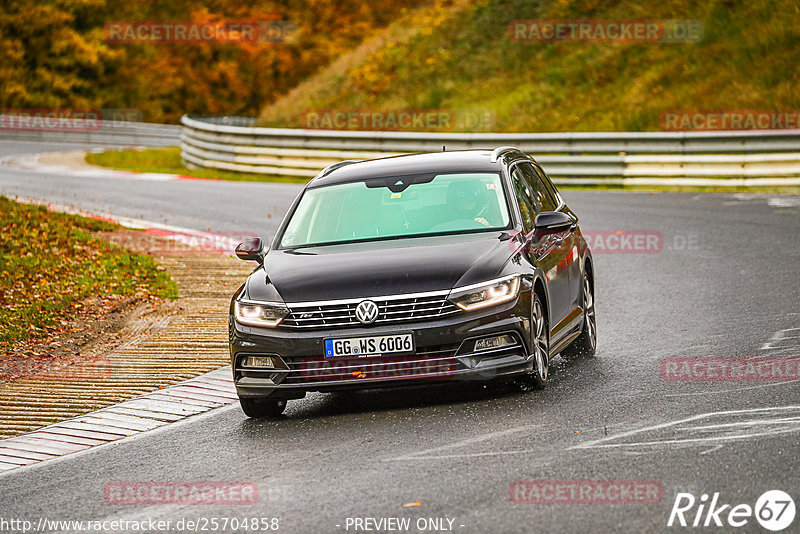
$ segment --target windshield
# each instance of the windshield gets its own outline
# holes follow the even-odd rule
[[[280,241],[281,247],[295,247],[322,244],[329,244],[431,234],[449,234],[469,231],[496,230],[508,227],[509,215],[499,174],[495,173],[433,174],[372,179],[362,182],[345,183],[306,190],[287,226]]]

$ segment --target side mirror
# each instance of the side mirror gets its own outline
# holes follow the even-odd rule
[[[263,248],[264,248],[263,242],[260,237],[253,237],[251,238],[247,238],[238,245],[235,250],[235,254],[239,259],[247,261],[256,261],[260,264],[263,264],[264,258]]]
[[[575,222],[568,214],[561,212],[551,212],[542,212],[535,217],[534,226],[536,231],[547,233],[553,233],[568,230],[574,226]]]

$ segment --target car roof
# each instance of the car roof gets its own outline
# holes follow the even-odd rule
[[[395,175],[411,175],[427,173],[495,172],[499,171],[502,166],[502,161],[491,162],[492,150],[462,150],[458,151],[428,153],[394,156],[346,164],[312,180],[307,187],[321,187],[334,184],[354,182]]]

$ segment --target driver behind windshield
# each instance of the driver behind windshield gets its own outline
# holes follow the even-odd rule
[[[487,196],[486,185],[478,180],[468,180],[455,180],[449,185],[447,193],[447,199],[448,205],[452,207],[457,217],[464,220],[472,220],[482,225],[488,227],[492,225],[486,220],[487,212]]]

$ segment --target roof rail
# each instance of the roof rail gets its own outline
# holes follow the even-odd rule
[[[517,148],[512,146],[503,146],[494,149],[491,153],[490,158],[490,162],[493,163],[497,162],[501,155],[507,152],[516,151],[521,151]]]
[[[321,178],[329,174],[333,171],[343,166],[364,161],[366,161],[362,159],[351,159],[334,163],[323,168],[314,178],[315,179]]]

